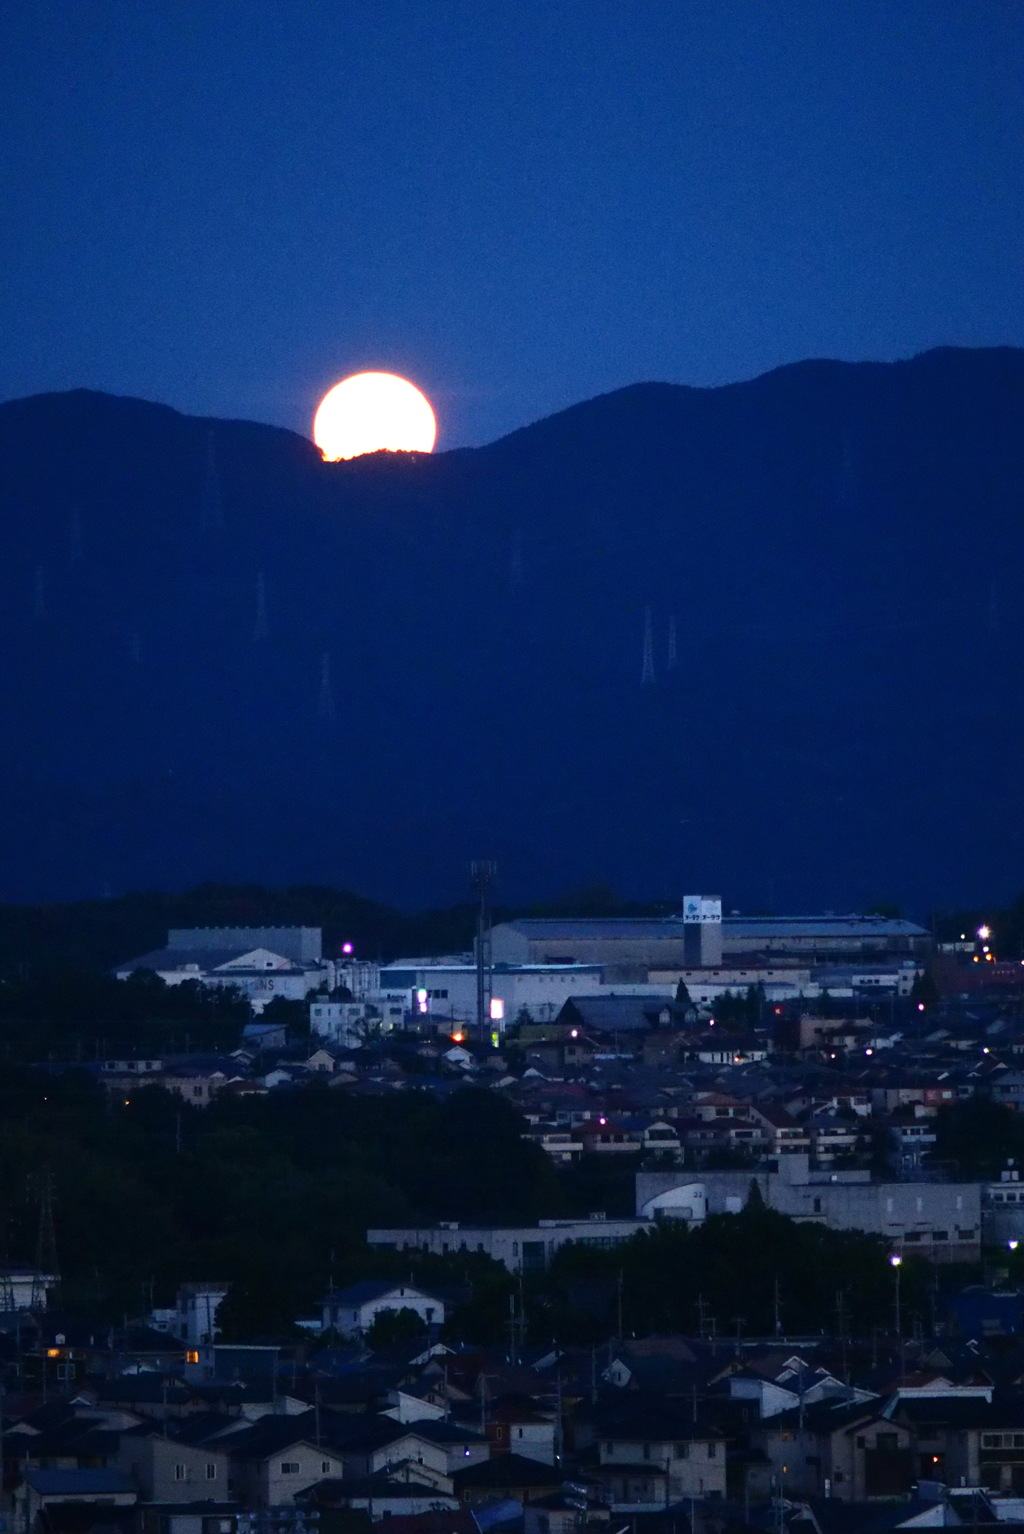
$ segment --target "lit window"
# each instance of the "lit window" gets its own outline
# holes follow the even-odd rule
[[[186,1352],[185,1358],[186,1364],[194,1365],[199,1363],[200,1359],[198,1350],[191,1349]]]

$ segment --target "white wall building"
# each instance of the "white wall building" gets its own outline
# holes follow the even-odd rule
[[[358,1049],[375,1031],[386,1032],[402,1027],[408,1001],[403,997],[400,1001],[382,1004],[369,1001],[335,1001],[313,1000],[309,1004],[311,1032],[343,1049]]]
[[[547,1267],[554,1253],[570,1241],[593,1247],[610,1248],[630,1239],[640,1231],[651,1230],[651,1218],[609,1219],[603,1215],[593,1215],[583,1220],[542,1220],[537,1225],[518,1227],[491,1227],[460,1225],[456,1222],[444,1222],[437,1226],[367,1230],[366,1240],[370,1246],[399,1251],[420,1251],[443,1255],[463,1250],[484,1253],[516,1273],[538,1272]],[[682,1200],[662,1211],[671,1217],[703,1219],[703,1203],[696,1197],[688,1202]]]
[[[0,1311],[26,1311],[31,1309],[45,1310],[47,1302],[47,1291],[55,1287],[59,1280],[56,1274],[48,1274],[35,1269],[16,1267],[5,1267],[0,1270]]]
[[[767,1206],[798,1220],[815,1220],[835,1230],[858,1230],[883,1236],[894,1249],[936,1262],[976,1262],[980,1256],[982,1184],[974,1182],[873,1181],[868,1170],[812,1171],[807,1153],[780,1154],[763,1165],[741,1171],[704,1170],[701,1174],[709,1214],[741,1212],[747,1202],[752,1181],[756,1183]],[[654,1212],[653,1203],[687,1181],[680,1173],[649,1171],[636,1174],[636,1206],[639,1213]]]
[[[360,1282],[328,1294],[322,1302],[322,1330],[335,1330],[345,1337],[363,1336],[382,1312],[414,1311],[426,1326],[444,1325],[445,1309],[443,1300],[420,1289],[410,1283],[399,1284],[373,1280]]]
[[[496,965],[491,975],[492,1017],[495,1030],[501,1032],[525,1009],[535,1023],[552,1021],[570,997],[607,994],[661,997],[674,995],[675,983],[605,983],[602,967],[596,964],[562,965]],[[406,1009],[421,1020],[432,1016],[464,1025],[475,1024],[477,1001],[476,966],[469,962],[433,962],[425,960],[404,960],[380,969],[380,991],[374,1001],[383,1009],[401,1000]]]
[[[126,979],[138,970],[154,971],[168,986],[193,981],[209,986],[233,986],[246,996],[257,1014],[275,997],[299,1001],[323,985],[332,989],[337,980],[337,965],[322,957],[320,928],[198,928],[170,930],[166,946],[126,962],[114,971],[118,979]]]

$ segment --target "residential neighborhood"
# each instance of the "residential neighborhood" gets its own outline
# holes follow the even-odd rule
[[[200,986],[243,1010],[215,1050],[156,1049],[32,1063],[28,1079],[83,1094],[127,1126],[154,1113],[172,1163],[187,1169],[191,1146],[282,1126],[372,1124],[379,1147],[423,1115],[478,1114],[477,1140],[459,1140],[451,1170],[393,1220],[366,1164],[365,1218],[301,1309],[266,1309],[271,1269],[249,1294],[237,1275],[193,1271],[118,1322],[60,1264],[67,1213],[45,1188],[37,1197],[37,1257],[0,1272],[0,1347],[4,1512],[11,1534],[246,1534],[256,1529],[353,1531],[386,1520],[398,1534],[728,1533],[752,1528],[833,1531],[1024,1521],[1024,1276],[1015,1254],[1024,1234],[1024,1190],[1011,1136],[983,1145],[985,1123],[1015,1125],[1024,1095],[1024,968],[997,961],[984,931],[945,944],[911,922],[878,916],[767,921],[724,916],[714,896],[686,902],[698,920],[513,921],[494,927],[488,951],[372,962],[350,951],[327,957],[318,928],[175,929],[161,948],[116,966],[120,985]],[[711,1272],[735,1235],[754,1242],[766,1273]],[[803,1252],[816,1244],[832,1293],[801,1296]],[[540,1214],[522,1178],[540,1180],[564,1212]],[[479,1174],[509,1189],[466,1205],[466,1189]]]

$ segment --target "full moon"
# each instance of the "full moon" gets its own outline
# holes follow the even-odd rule
[[[313,423],[313,440],[327,462],[347,459],[381,450],[431,452],[435,444],[437,428],[434,412],[424,394],[410,382],[396,375],[380,372],[363,372],[349,377],[332,387],[319,404]]]

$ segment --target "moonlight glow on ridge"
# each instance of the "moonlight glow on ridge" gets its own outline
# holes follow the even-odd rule
[[[436,441],[437,425],[433,410],[425,396],[411,383],[396,375],[379,372],[365,372],[348,377],[336,385],[325,395],[316,412],[313,424],[313,440],[327,462],[351,458],[380,450],[431,452]]]

